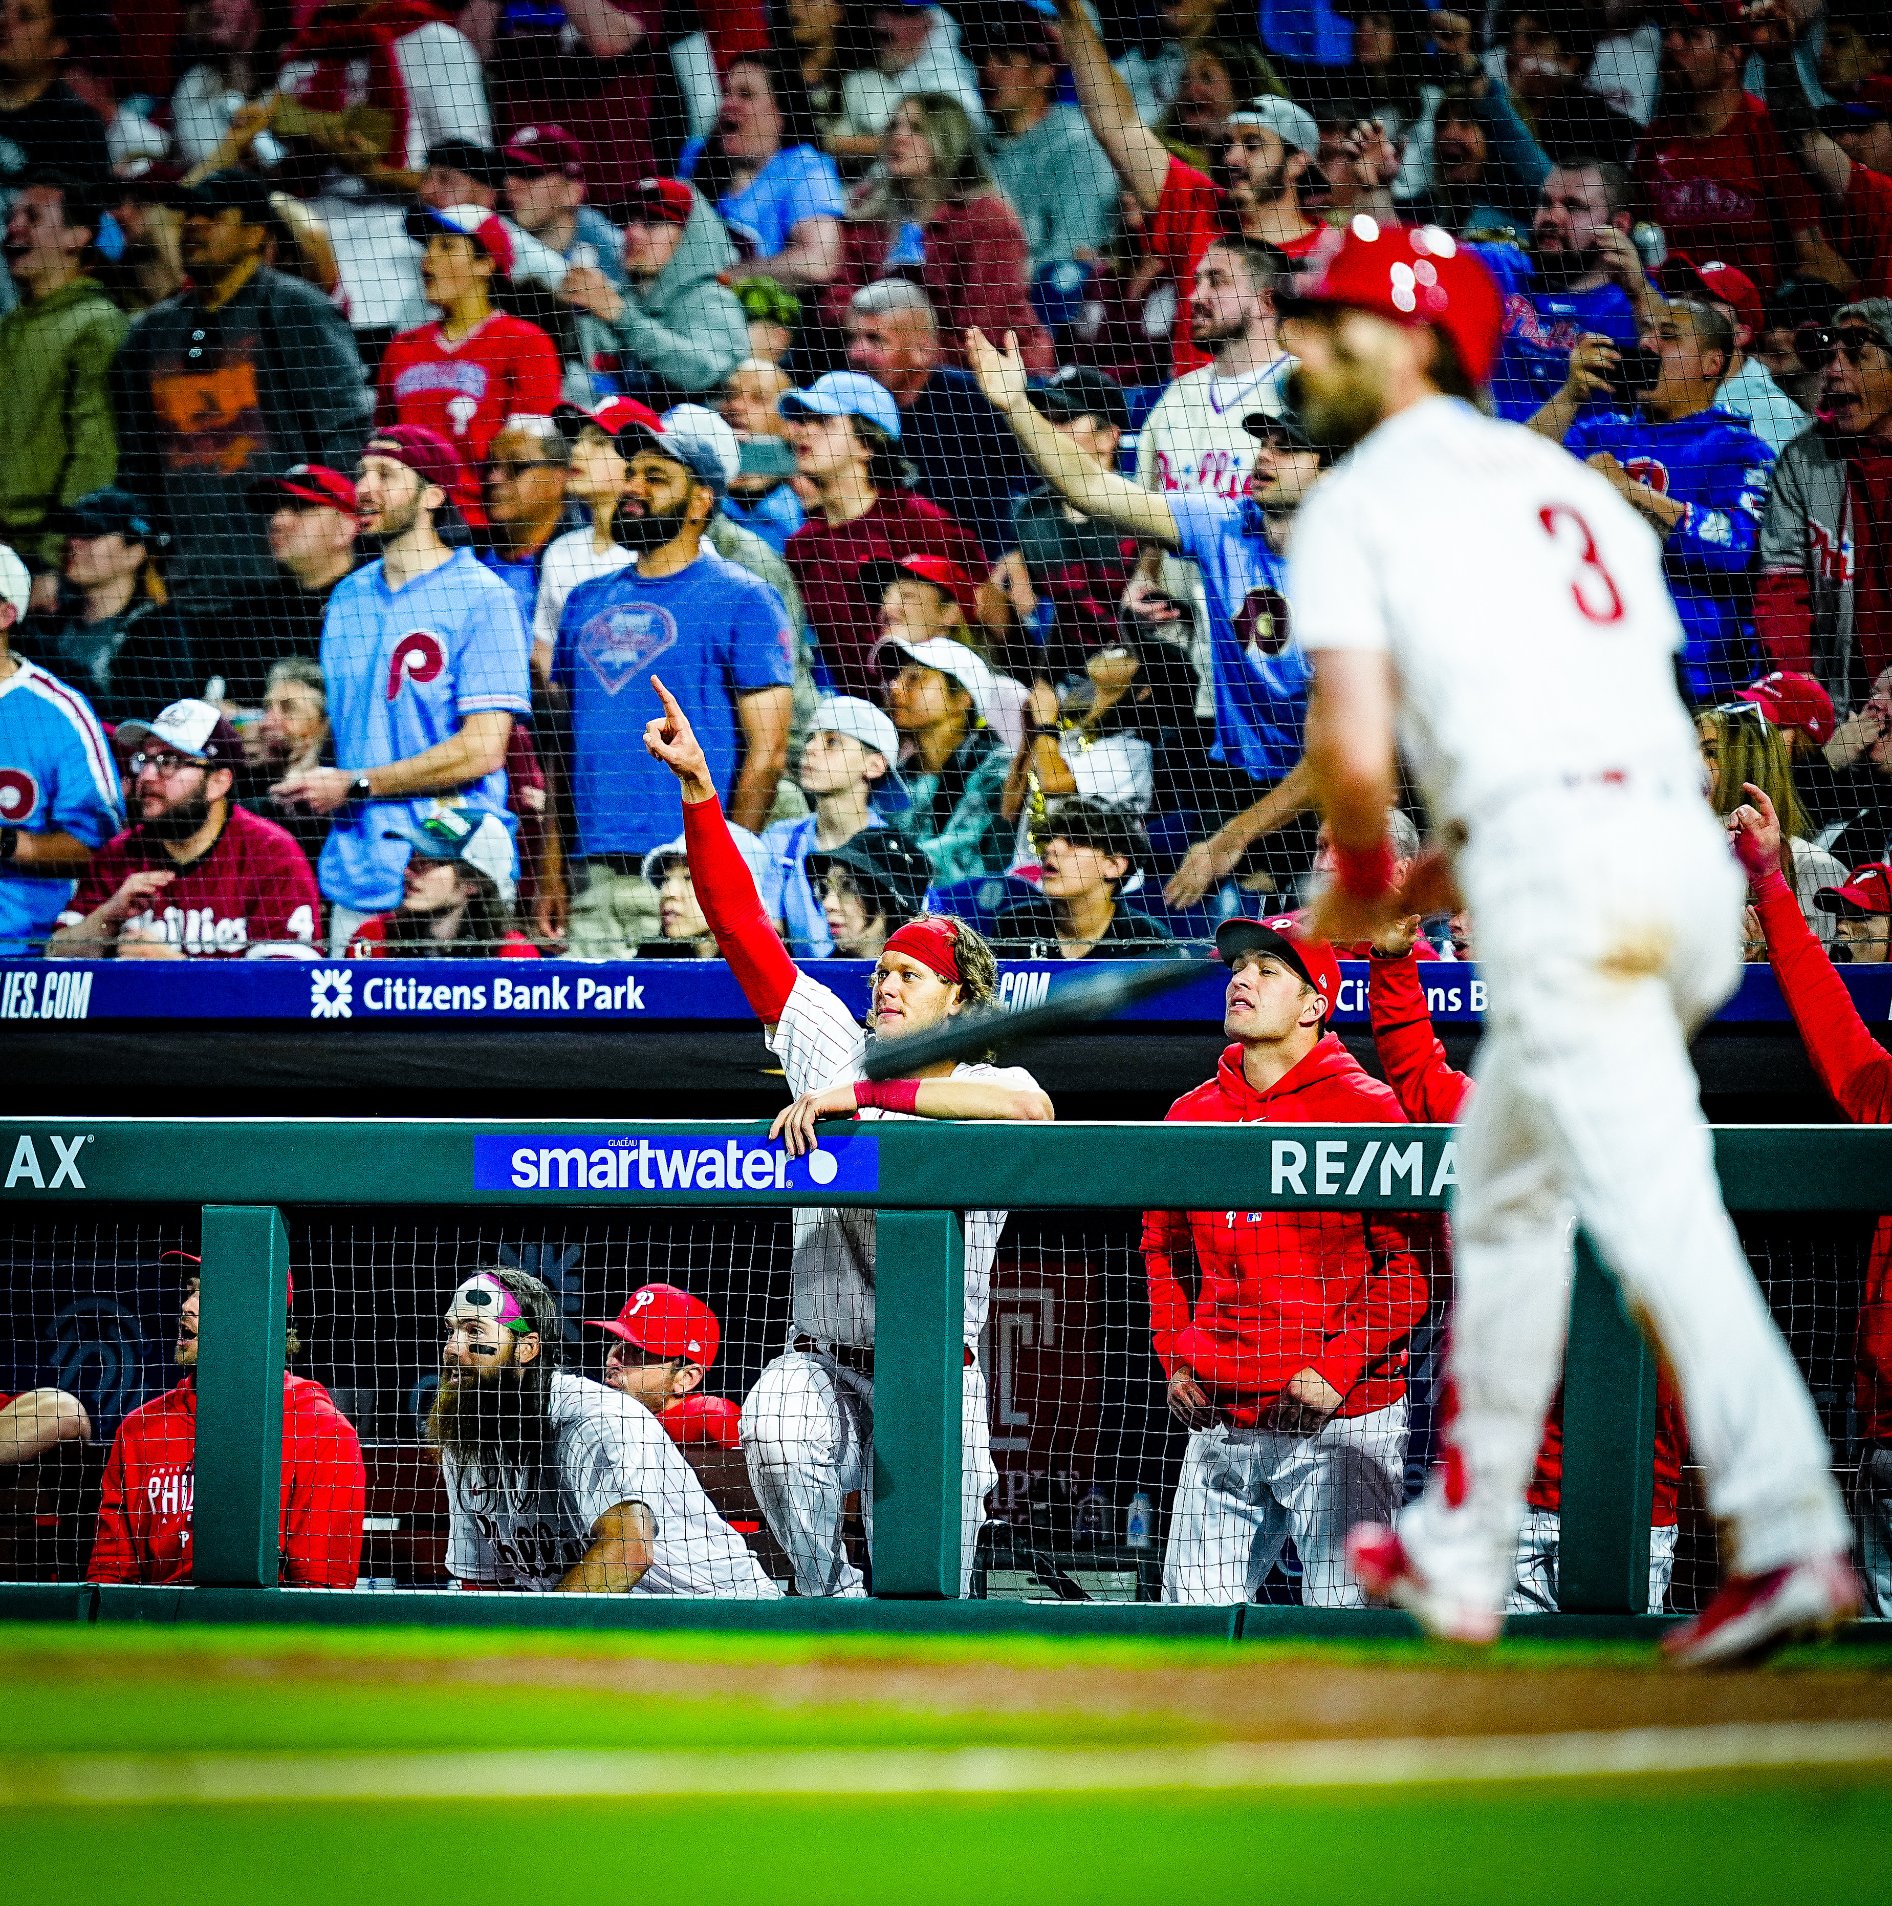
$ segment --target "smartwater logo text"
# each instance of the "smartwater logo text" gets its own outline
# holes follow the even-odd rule
[[[821,1191],[870,1194],[879,1190],[877,1137],[864,1136],[823,1137],[815,1150],[792,1161],[779,1143],[757,1139],[698,1140],[630,1134],[574,1141],[533,1134],[476,1136],[475,1140],[474,1189],[561,1192],[596,1191],[748,1192]]]

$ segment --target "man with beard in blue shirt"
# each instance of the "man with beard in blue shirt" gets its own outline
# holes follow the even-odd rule
[[[573,909],[573,936],[589,957],[629,957],[639,939],[654,939],[654,896],[642,882],[642,858],[675,835],[675,793],[671,774],[642,747],[650,695],[641,685],[655,664],[688,714],[732,822],[755,833],[766,823],[786,761],[792,702],[793,637],[787,610],[775,590],[704,545],[704,532],[740,462],[739,446],[728,424],[701,405],[679,405],[654,429],[635,417],[623,425],[613,441],[629,467],[611,526],[616,541],[636,554],[634,564],[573,588],[561,613],[551,667],[552,684],[565,696],[572,736],[571,783],[578,855],[586,862],[586,883]]]
[[[1724,307],[1682,299],[1666,306],[1642,344],[1658,368],[1654,382],[1636,407],[1591,410],[1562,432],[1533,425],[1607,478],[1662,538],[1666,577],[1687,637],[1681,663],[1687,692],[1696,702],[1726,700],[1757,673],[1752,644],[1752,577],[1774,457],[1745,420],[1715,408],[1716,393],[1733,357],[1733,325]]]
[[[1621,166],[1609,161],[1577,161],[1555,167],[1544,180],[1532,229],[1532,271],[1527,289],[1523,284],[1506,293],[1503,340],[1491,386],[1497,415],[1511,422],[1529,422],[1566,391],[1574,350],[1585,337],[1603,340],[1620,352],[1631,352],[1660,311],[1662,300],[1645,275],[1641,259],[1628,235],[1631,221],[1626,176]],[[1576,404],[1555,414],[1559,432],[1573,420]]]

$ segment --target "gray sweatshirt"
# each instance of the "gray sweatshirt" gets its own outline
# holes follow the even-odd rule
[[[717,279],[720,272],[737,262],[737,253],[716,211],[697,193],[680,245],[668,266],[651,282],[631,284],[622,312],[613,325],[617,351],[626,363],[686,393],[702,393],[718,385],[748,354],[747,322],[738,298]]]

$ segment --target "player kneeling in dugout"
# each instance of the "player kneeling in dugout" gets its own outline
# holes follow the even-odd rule
[[[1143,1243],[1155,1348],[1167,1376],[1170,1408],[1192,1430],[1171,1512],[1163,1575],[1164,1601],[1212,1605],[1252,1599],[1292,1538],[1301,1563],[1304,1605],[1358,1608],[1366,1599],[1343,1563],[1348,1530],[1358,1520],[1391,1515],[1401,1498],[1407,1437],[1407,1339],[1427,1307],[1427,1278],[1406,1226],[1379,1214],[1329,1210],[1150,1212],[1145,1215]],[[1404,1123],[1393,1093],[1370,1077],[1325,1024],[1339,991],[1339,968],[1329,945],[1293,936],[1288,920],[1232,919],[1217,929],[1217,949],[1229,969],[1224,1030],[1231,1040],[1213,1079],[1173,1104],[1167,1118],[1193,1122]]]
[[[766,1599],[779,1593],[737,1532],[717,1513],[689,1465],[650,1408],[632,1396],[562,1370],[561,1319],[556,1297],[542,1281],[517,1269],[496,1267],[478,1272],[459,1285],[446,1309],[441,1384],[428,1424],[429,1439],[440,1453],[449,1499],[448,1571],[466,1587]]]

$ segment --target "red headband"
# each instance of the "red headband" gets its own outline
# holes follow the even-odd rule
[[[949,983],[962,984],[954,936],[950,928],[917,919],[902,926],[885,942],[884,952],[908,954]]]

